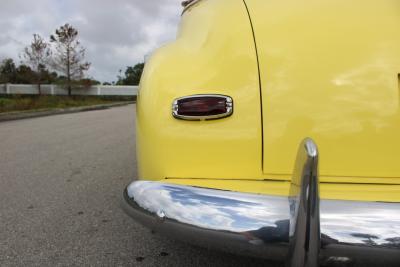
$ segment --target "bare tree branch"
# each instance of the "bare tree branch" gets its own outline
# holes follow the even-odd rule
[[[69,24],[65,24],[55,31],[55,35],[50,35],[50,40],[54,45],[54,54],[52,62],[52,67],[59,72],[61,72],[67,78],[66,83],[68,90],[69,95],[71,95],[72,84],[74,80],[79,80],[83,78],[84,74],[90,67],[90,63],[85,61],[85,57],[86,49],[82,47],[80,43],[77,39],[78,35],[78,31]]]
[[[34,81],[32,81],[38,85],[39,96],[41,93],[41,86],[43,79],[44,74],[46,70],[47,65],[49,64],[52,53],[50,48],[50,44],[45,41],[39,34],[34,34],[33,39],[30,45],[24,48],[22,56],[23,61],[32,68],[34,74],[33,77]]]

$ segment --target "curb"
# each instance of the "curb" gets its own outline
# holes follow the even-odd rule
[[[136,103],[135,101],[129,101],[127,102],[121,102],[113,104],[105,104],[92,106],[74,107],[73,108],[57,109],[46,110],[32,111],[12,112],[0,114],[0,122],[27,119],[41,117],[56,115],[75,113],[88,111],[103,110],[115,107],[118,107]]]

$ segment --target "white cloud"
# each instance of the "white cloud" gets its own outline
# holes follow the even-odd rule
[[[144,56],[152,51],[157,47],[175,38],[177,26],[181,13],[180,0],[152,0],[148,1],[138,0],[44,0],[31,1],[27,0],[2,0],[0,11],[0,59],[7,57],[12,57],[18,62],[18,56],[25,45],[29,44],[33,33],[38,33],[47,38],[57,28],[65,23],[70,23],[79,30],[81,43],[87,48],[87,58],[93,65],[88,75],[103,81],[110,81],[115,80],[119,70],[143,61]]]

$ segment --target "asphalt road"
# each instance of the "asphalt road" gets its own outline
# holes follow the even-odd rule
[[[87,112],[0,123],[0,266],[276,266],[260,260],[238,256],[191,246],[153,234],[127,216],[120,208],[120,199],[123,188],[136,177],[134,105],[105,110]]]

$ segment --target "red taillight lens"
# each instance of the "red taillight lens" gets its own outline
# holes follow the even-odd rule
[[[195,98],[184,99],[178,101],[178,114],[186,116],[209,116],[221,114],[226,113],[227,109],[226,104],[226,100],[222,98],[216,97],[193,97]]]
[[[175,117],[183,119],[195,120],[208,119],[213,119],[220,118],[228,116],[232,114],[233,107],[233,103],[231,98],[226,96],[215,95],[197,95],[193,96],[181,98],[174,101],[173,109],[173,113]]]

